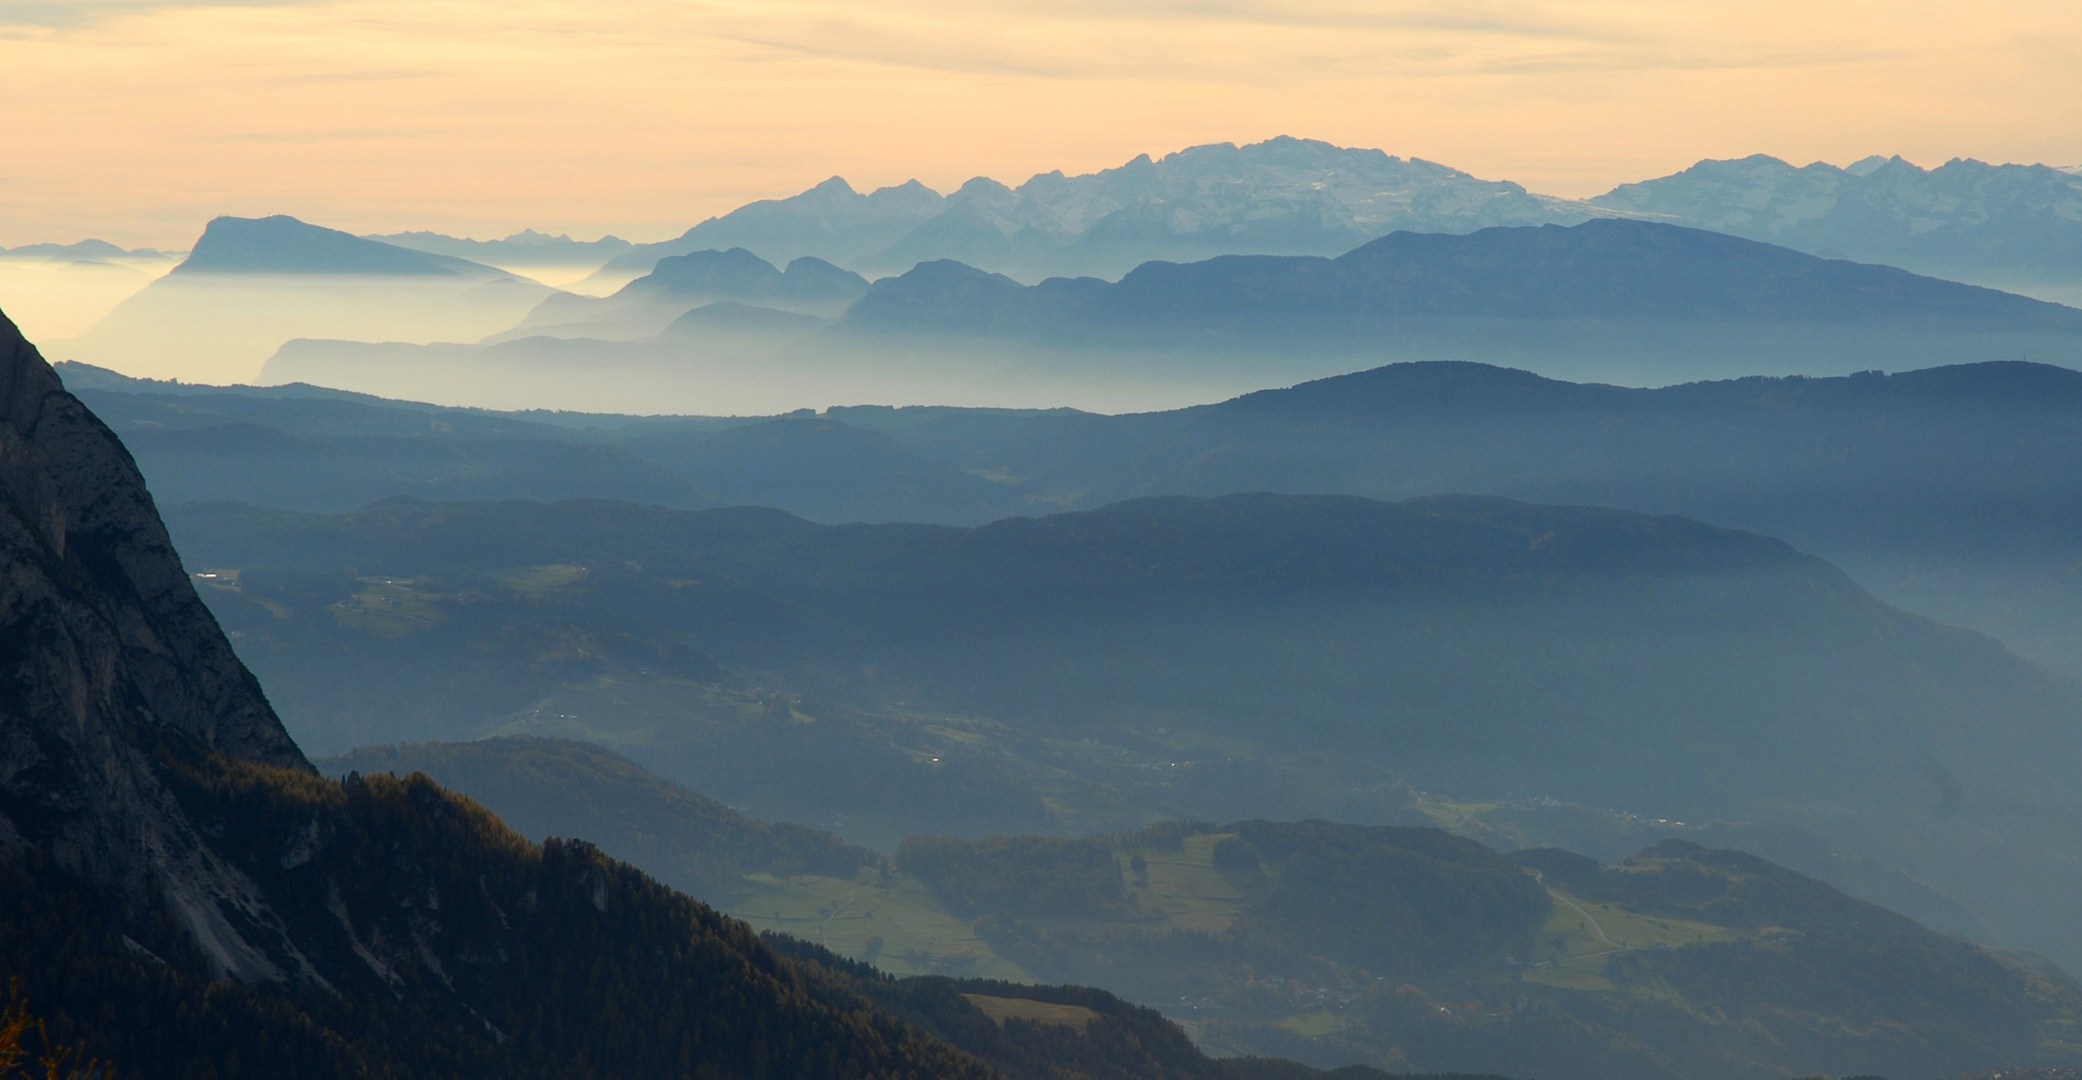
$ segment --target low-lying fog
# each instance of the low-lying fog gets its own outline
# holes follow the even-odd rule
[[[0,309],[13,319],[29,340],[43,342],[80,336],[125,300],[168,272],[178,260],[170,257],[126,256],[83,260],[56,260],[20,257],[0,257]]]

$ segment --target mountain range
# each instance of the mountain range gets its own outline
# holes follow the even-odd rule
[[[2062,261],[2082,203],[2071,171],[1958,160],[1928,171],[1898,159],[1796,168],[1771,158],[1709,163],[1583,201],[1557,200],[1425,162],[1284,137],[1248,146],[1208,145],[1079,177],[1043,173],[1015,188],[978,178],[945,198],[914,182],[863,196],[836,178],[794,198],[754,203],[659,244],[585,243],[529,232],[486,243],[424,233],[390,234],[397,244],[304,226],[288,218],[218,220],[184,266],[63,346],[66,356],[146,375],[250,380],[254,364],[295,340],[268,379],[323,381],[391,394],[509,407],[576,399],[587,409],[629,410],[664,393],[671,411],[777,411],[782,395],[828,384],[859,401],[1148,408],[1339,370],[1322,360],[1463,359],[1509,363],[1569,377],[1626,382],[2012,357],[2073,363],[2071,341],[2029,330],[1876,327],[1840,318],[1806,322],[1798,335],[1759,329],[1753,314],[1714,312],[1690,320],[1664,305],[1643,325],[1555,307],[1538,327],[1486,309],[1427,315],[1333,312],[1328,322],[1238,309],[1214,330],[1148,292],[1170,262],[1204,267],[1175,277],[1199,286],[1234,269],[1294,298],[1293,270],[1221,266],[1227,256],[1309,256],[1342,264],[1401,232],[1457,236],[1503,227],[1658,224],[1703,228],[1831,258],[1890,265],[2055,299],[2082,299],[2080,271]],[[864,337],[805,319],[726,309],[693,320],[660,343],[648,340],[700,304],[726,301],[825,319],[842,316],[870,277],[911,279],[889,290],[984,303],[984,310],[907,314],[983,335],[970,342],[908,340],[855,365],[828,354],[875,349]],[[1212,344],[1217,355],[1257,349],[1255,376],[1154,361]],[[805,296],[751,279],[806,257],[829,272]],[[469,261],[469,254],[571,285],[567,296]],[[315,292],[303,273],[330,265],[355,274],[352,287]],[[1302,355],[1278,366],[1262,343],[1298,333]],[[523,340],[536,337],[644,341],[626,350]],[[486,279],[483,289],[444,289],[435,266]],[[1669,251],[1611,250],[1613,257],[1667,269]],[[198,275],[210,268],[247,271],[201,290]],[[650,277],[664,258],[697,258],[666,276]],[[736,280],[695,281],[721,260]],[[1028,282],[1046,294],[1018,300],[1005,288]],[[984,312],[1027,317],[1024,325],[991,325]],[[1625,281],[1611,266],[1591,266],[1591,280]],[[754,373],[785,353],[792,360],[763,380]],[[574,380],[572,366],[598,368],[606,378]],[[1189,334],[1166,336],[1161,324],[1184,318]],[[464,342],[515,345],[490,356]],[[602,262],[592,280],[569,283],[570,275]],[[219,318],[234,307],[266,318]]]
[[[2082,375],[2046,365],[2009,362],[1832,378],[1757,378],[1644,390],[1561,382],[1479,364],[1404,364],[1171,412],[1110,417],[1071,411],[853,407],[760,418],[654,418],[556,413],[494,414],[364,398],[304,387],[226,389],[142,382],[67,364],[64,376],[129,442],[147,474],[171,502],[234,499],[302,511],[345,512],[385,497],[557,499],[599,495],[689,509],[730,504],[770,505],[825,522],[904,520],[964,524],[1155,494],[1342,493],[1398,500],[1447,490],[1677,514],[1781,537],[1837,563],[1890,602],[1991,634],[2036,660],[2082,678],[2082,579],[2077,579],[2073,433],[2082,420]]]
[[[675,240],[640,246],[603,266],[601,276],[630,278],[647,272],[662,256],[742,246],[775,263],[809,255],[869,274],[901,272],[920,262],[949,259],[1028,280],[1054,275],[1115,277],[1139,264],[1157,259],[1190,260],[1231,253],[1335,254],[1394,230],[1463,232],[1486,226],[1578,222],[1596,213],[1565,200],[1533,195],[1515,183],[1483,181],[1450,167],[1317,141],[1281,137],[1240,147],[1226,143],[1193,147],[1153,160],[1146,154],[1116,168],[1069,178],[1059,171],[1036,175],[1015,188],[979,176],[945,197],[915,181],[862,195],[837,176],[792,198],[757,202],[699,224]]]
[[[2065,368],[2008,362],[1851,377],[1751,379],[1643,390],[1560,382],[1479,364],[1405,364],[1182,410],[1111,417],[1072,411],[851,407],[760,418],[656,418],[558,413],[492,414],[349,396],[302,387],[228,389],[139,382],[69,364],[65,376],[129,441],[152,481],[174,502],[232,499],[298,510],[339,512],[390,496],[560,499],[594,494],[690,509],[735,503],[776,506],[821,522],[918,520],[962,525],[1147,495],[1273,491],[1343,493],[1398,500],[1448,490],[1678,514],[1786,538],[1837,563],[1890,602],[1992,634],[2032,658],[2082,678],[2082,583],[2074,574],[2072,429],[2082,421],[2082,380]]]
[[[2032,291],[2052,288],[2049,298],[2071,299],[2082,280],[2082,178],[2073,170],[2037,165],[1995,165],[1958,158],[1928,170],[1899,158],[1871,157],[1844,168],[1818,162],[1801,167],[1761,154],[1738,160],[1704,161],[1671,176],[1621,186],[1588,202],[1601,209],[1719,231],[1832,257],[1885,264],[1942,277]]]
[[[1933,169],[1876,155],[1842,168],[1822,162],[1799,166],[1765,155],[1701,163],[1580,201],[1533,194],[1516,183],[1480,180],[1449,166],[1285,135],[1254,145],[1207,144],[1087,174],[1042,173],[1014,186],[979,176],[946,196],[914,180],[863,195],[837,176],[789,198],[761,200],[702,222],[675,239],[634,245],[612,236],[588,242],[526,230],[499,240],[479,241],[420,231],[372,235],[373,241],[525,271],[529,267],[600,268],[587,293],[602,294],[650,271],[661,257],[742,247],[778,265],[809,255],[872,277],[907,271],[919,262],[954,260],[1031,283],[1052,275],[1115,278],[1145,261],[1197,261],[1222,254],[1337,254],[1394,231],[1462,233],[1499,225],[1573,224],[1599,217],[1633,218],[1722,231],[1827,257],[1892,265],[1931,275],[2067,300],[2082,277],[2072,237],[2082,225],[2082,174],[2072,168],[1953,159]],[[43,243],[15,249],[15,254],[57,255],[70,248]],[[122,249],[88,240],[78,252],[103,257]]]
[[[98,239],[88,239],[68,244],[42,243],[23,245],[12,249],[0,248],[0,257],[15,259],[36,259],[71,262],[123,257],[156,259],[170,257],[170,253],[148,248],[129,249]]]
[[[1833,558],[1888,601],[1992,633],[2036,659],[2074,673],[2082,628],[2074,621],[2071,430],[2082,413],[2082,385],[2071,371],[2040,365],[1998,364],[1827,379],[1755,379],[1648,390],[1569,384],[1478,365],[1403,365],[1177,412],[1117,417],[1062,411],[846,408],[823,414],[740,420],[485,414],[372,401],[332,403],[316,390],[166,391],[110,378],[78,391],[138,442],[143,468],[176,500],[239,499],[336,513],[382,492],[557,499],[615,482],[627,496],[694,508],[730,502],[778,505],[833,521],[935,519],[965,524],[1159,493],[1342,492],[1394,499],[1457,489],[1555,503],[1615,505],[1760,530]],[[866,786],[858,799],[817,770],[825,794],[762,804],[773,816],[828,823],[835,813],[868,827],[860,808],[881,798],[856,764],[872,755],[844,739],[831,767]],[[1051,819],[1040,803],[967,795],[1012,788],[993,764],[932,797],[993,828],[1033,829]],[[482,680],[485,723],[550,700],[613,712],[604,697],[565,695],[555,666],[517,681],[500,660]],[[343,579],[240,578],[283,610],[322,610],[373,588]],[[657,634],[648,624],[599,624],[580,607],[569,624],[608,636],[573,659],[643,667],[630,646]],[[308,676],[273,675],[279,701],[297,701],[297,684],[326,685],[323,665],[359,655],[352,636],[314,638],[282,655],[321,662]],[[1106,772],[1104,782],[1163,812],[1239,816],[1270,811],[1239,805],[1196,810]],[[821,728],[849,740],[899,738],[870,717]],[[682,777],[734,800],[753,797],[724,769]],[[425,650],[369,654],[369,670],[410,671]],[[355,478],[349,487],[295,482],[321,460]],[[238,629],[272,639],[290,629],[260,606]],[[398,702],[353,705],[370,717],[416,707],[409,679]],[[1281,802],[1277,811],[1359,813],[1353,806]],[[392,738],[339,714],[350,741]],[[572,463],[537,476],[529,464],[554,451]],[[649,491],[609,478],[655,468]],[[229,568],[271,556],[255,547],[220,559]],[[369,567],[363,556],[333,555],[312,566]],[[517,457],[505,440],[522,436],[535,450]],[[1016,754],[1064,766],[1024,743]],[[906,775],[893,758],[884,767],[893,784]],[[264,435],[277,450],[242,449]],[[723,761],[704,750],[686,761]]]
[[[1817,162],[1800,168],[1763,154],[1732,161],[1705,160],[1677,174],[1625,185],[1587,200],[1567,200],[1530,193],[1515,183],[1480,180],[1445,165],[1282,136],[1251,145],[1209,144],[1087,175],[1040,174],[1015,187],[980,177],[945,197],[915,182],[862,195],[836,177],[791,198],[757,202],[701,223],[676,240],[638,246],[600,270],[602,282],[620,283],[644,273],[663,255],[742,246],[777,264],[809,254],[873,276],[902,272],[923,261],[952,260],[1032,283],[1050,275],[1115,277],[1148,260],[1193,261],[1226,254],[1337,254],[1394,231],[1462,233],[1499,225],[1573,224],[1599,217],[1632,218],[1722,231],[1827,257],[1888,264],[1935,276],[2072,300],[2082,277],[2072,238],[2082,225],[2082,176],[2069,169],[1957,159],[1928,170],[1898,158],[1872,157],[1843,168]]]

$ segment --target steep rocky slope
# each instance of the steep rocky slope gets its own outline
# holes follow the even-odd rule
[[[16,858],[30,846],[47,853],[57,866],[118,892],[139,910],[159,895],[220,973],[249,979],[281,977],[280,953],[295,969],[300,957],[271,921],[267,904],[251,881],[201,840],[156,775],[142,744],[155,730],[170,731],[208,751],[283,769],[309,768],[193,590],[129,455],[108,429],[70,394],[10,323],[0,319],[0,484],[7,505],[0,515],[0,639],[7,687],[0,708],[0,851]]]

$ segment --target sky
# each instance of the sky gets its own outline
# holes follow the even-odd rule
[[[1201,143],[1296,135],[1430,159],[1551,194],[1582,197],[1711,158],[1762,154],[1843,164],[1879,152],[1933,166],[1951,158],[2082,164],[2082,5],[2071,1],[1606,0],[1507,3],[1224,0],[496,0],[191,3],[180,0],[0,0],[0,246],[98,236],[124,244],[185,248],[212,215],[286,213],[358,233],[425,228],[489,238],[525,228],[657,240],[752,199],[788,195],[837,174],[864,190],[916,177],[943,192],[978,174],[1016,183],[1039,171],[1084,172]]]

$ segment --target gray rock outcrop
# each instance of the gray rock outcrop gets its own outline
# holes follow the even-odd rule
[[[221,974],[249,980],[278,978],[303,967],[255,886],[197,835],[155,762],[153,748],[164,738],[262,766],[310,772],[310,766],[196,594],[130,456],[113,434],[64,388],[56,373],[0,314],[0,858],[23,858],[33,847],[60,870],[99,883],[141,915],[152,905],[164,905]]]

